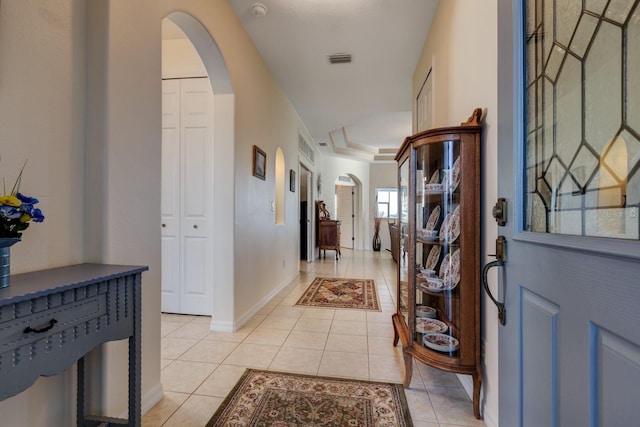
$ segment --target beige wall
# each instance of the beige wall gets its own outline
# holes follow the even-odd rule
[[[207,72],[196,50],[188,39],[172,39],[168,40],[164,40],[162,44],[162,79],[179,78],[200,77],[207,76]]]
[[[24,161],[28,159],[22,182],[21,190],[26,194],[37,197],[46,219],[42,224],[32,224],[24,233],[22,242],[11,248],[11,274],[84,261],[85,221],[86,214],[84,176],[85,106],[84,89],[86,82],[86,36],[84,22],[86,10],[85,2],[80,0],[49,1],[46,8],[39,1],[1,0],[0,12],[0,177],[5,179],[9,191]],[[39,379],[29,391],[0,402],[0,424],[10,426],[39,426],[54,425],[72,425],[74,410],[75,374],[70,370],[55,377]],[[64,11],[57,10],[63,5]]]
[[[483,241],[481,245],[485,262],[491,260],[485,255],[494,251],[497,228],[491,214],[491,209],[497,197],[497,8],[497,0],[447,0],[440,3],[424,48],[415,71],[413,81],[414,100],[429,70],[433,67],[434,127],[457,125],[466,120],[476,106],[483,108],[486,113],[481,153],[483,174],[482,199],[484,204],[481,208],[483,229]],[[498,409],[498,367],[497,312],[494,305],[488,303],[483,306],[483,336],[486,352],[484,371],[485,375],[483,390],[485,394],[484,407],[485,422],[490,426],[497,425]],[[493,271],[489,279],[495,291],[496,277]],[[468,387],[469,383],[464,379],[463,384]]]
[[[219,222],[229,234],[220,233],[219,246],[230,255],[231,272],[217,286],[231,293],[230,315],[237,320],[257,306],[298,272],[297,193],[286,192],[286,225],[275,225],[269,202],[275,199],[274,160],[277,147],[284,151],[286,170],[298,168],[298,131],[307,132],[225,0],[53,0],[2,0],[0,11],[0,155],[0,174],[11,180],[26,157],[30,159],[23,181],[23,190],[40,198],[46,221],[33,226],[12,253],[14,273],[85,261],[150,265],[150,271],[143,274],[143,404],[150,407],[160,395],[160,236],[157,219],[160,209],[160,169],[161,19],[177,9],[193,15],[209,31],[221,52],[233,85],[235,112],[234,146],[230,153],[217,153],[217,172],[225,172],[222,184],[231,191],[226,196],[232,204],[215,206],[220,218],[233,218]],[[3,424],[37,426],[72,425],[75,414],[74,375],[71,371],[40,381],[26,392],[0,403]],[[100,373],[104,394],[92,402],[108,415],[119,416],[126,410],[126,345],[116,342],[97,354],[107,362]],[[267,154],[267,181],[261,181],[251,175],[251,145],[258,144]],[[29,410],[36,403],[39,411]]]

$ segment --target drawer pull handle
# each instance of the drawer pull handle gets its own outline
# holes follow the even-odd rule
[[[30,326],[24,329],[23,333],[28,333],[33,332],[38,333],[42,333],[52,329],[57,322],[57,320],[52,318],[49,322],[49,325],[39,329],[34,328],[30,327]]]

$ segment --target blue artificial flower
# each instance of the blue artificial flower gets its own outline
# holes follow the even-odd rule
[[[20,209],[15,207],[2,205],[1,207],[0,205],[0,216],[4,218],[16,219],[21,217],[22,213]]]
[[[17,198],[24,203],[29,204],[35,204],[39,202],[38,199],[34,198],[35,197],[26,196],[18,192],[16,195]]]
[[[33,222],[43,222],[44,218],[45,218],[40,209],[38,208],[33,208],[29,213],[29,214],[32,218]]]

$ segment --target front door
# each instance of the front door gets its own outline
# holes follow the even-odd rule
[[[499,329],[499,388],[500,426],[622,426],[639,425],[640,407],[637,393],[640,374],[640,0],[499,0],[498,145],[498,193],[508,201],[507,223],[498,230],[507,240],[507,260],[499,276],[500,297],[506,301],[506,324]]]

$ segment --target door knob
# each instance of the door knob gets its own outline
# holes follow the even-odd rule
[[[161,226],[161,227],[165,228],[166,226],[167,225],[163,223]]]

